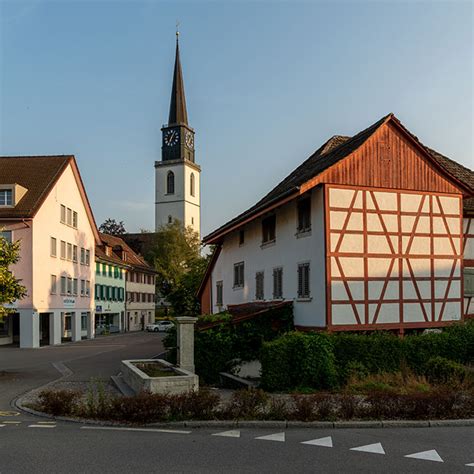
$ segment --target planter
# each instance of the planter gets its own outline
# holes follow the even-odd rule
[[[121,362],[122,375],[124,380],[133,390],[136,394],[142,391],[147,391],[151,393],[170,394],[178,394],[193,391],[197,391],[199,387],[199,380],[197,375],[181,368],[177,367],[162,359],[141,359],[137,360],[125,360]],[[168,376],[165,374],[158,376],[150,376],[136,366],[141,364],[151,367],[156,364],[158,371],[163,372],[170,371],[173,373]]]

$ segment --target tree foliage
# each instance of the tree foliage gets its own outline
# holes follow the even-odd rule
[[[0,320],[1,320],[12,311],[4,306],[7,305],[26,296],[26,289],[20,282],[20,280],[16,279],[9,269],[10,266],[18,262],[20,257],[19,255],[20,245],[19,241],[11,243],[9,242],[0,235]]]
[[[122,235],[126,233],[126,229],[125,229],[123,221],[118,222],[114,219],[110,218],[108,218],[100,225],[99,230],[101,232],[105,234],[112,235]]]
[[[161,227],[154,235],[153,242],[146,257],[148,261],[152,263],[157,273],[157,286],[159,293],[169,301],[176,315],[185,315],[199,314],[199,304],[196,297],[196,293],[207,264],[207,257],[200,256],[200,244],[199,235],[189,226],[185,228],[179,220],[174,220],[173,222]]]

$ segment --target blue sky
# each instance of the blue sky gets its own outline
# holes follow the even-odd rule
[[[98,224],[109,216],[125,222],[128,231],[154,228],[154,161],[160,159],[161,125],[167,121],[172,75],[176,19],[181,22],[181,51],[190,125],[196,129],[196,160],[202,167],[202,230],[204,235],[250,206],[333,134],[353,135],[391,111],[426,144],[473,169],[473,4],[469,1],[392,2],[206,1],[42,1],[0,1],[0,153],[4,155],[31,154],[76,154]]]

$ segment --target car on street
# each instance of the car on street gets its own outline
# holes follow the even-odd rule
[[[169,330],[173,327],[174,327],[174,323],[171,321],[162,320],[164,321],[159,321],[155,323],[146,325],[146,330],[150,332],[165,332]]]

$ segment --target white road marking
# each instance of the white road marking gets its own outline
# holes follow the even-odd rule
[[[56,425],[30,425],[27,427],[32,428],[56,428]]]
[[[468,464],[465,465],[469,467],[474,467],[474,463],[470,463]]]
[[[2,421],[2,423],[7,424],[20,424],[23,422],[19,421]]]
[[[254,439],[263,440],[276,441],[281,442],[285,442],[285,433],[283,432],[279,433],[276,433],[274,434],[257,437]]]
[[[373,444],[367,445],[351,448],[349,449],[351,450],[365,452],[380,454],[385,454],[385,452],[381,443],[377,443]]]
[[[231,431],[227,431],[218,433],[214,433],[211,435],[216,436],[229,437],[236,438],[240,438],[241,433],[237,430],[229,430]]]
[[[6,426],[5,424],[0,424],[0,428],[2,428]]]
[[[331,435],[327,437],[325,437],[302,442],[300,443],[310,445],[328,447],[333,447],[333,443]]]
[[[429,451],[420,452],[404,456],[404,457],[417,459],[433,461],[438,462],[444,462],[442,458],[439,455],[436,450],[427,450]]]
[[[56,424],[56,422],[52,421],[40,421],[36,423],[41,424],[46,424],[44,425],[52,424]]]
[[[179,434],[190,434],[192,431],[175,430],[165,429],[148,429],[117,427],[106,427],[86,426],[82,426],[81,429],[98,430],[124,431],[150,432],[170,433]]]

